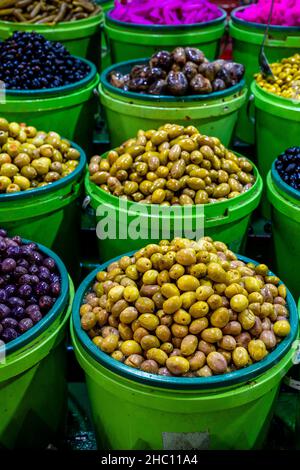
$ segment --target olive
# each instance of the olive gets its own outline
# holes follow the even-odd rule
[[[181,352],[183,356],[189,356],[195,352],[197,348],[198,344],[198,340],[197,336],[189,334],[183,338],[180,348]]]
[[[169,357],[166,361],[166,365],[168,369],[172,374],[177,375],[181,375],[186,373],[189,371],[190,367],[189,361],[187,359],[180,356],[171,356],[173,357]]]
[[[232,357],[234,364],[237,368],[241,368],[247,366],[249,362],[249,355],[247,349],[241,346],[237,346],[232,353]]]
[[[251,340],[248,345],[248,350],[250,355],[253,360],[258,361],[262,360],[265,356],[267,353],[266,347],[265,343],[262,340],[258,339],[256,340]]]
[[[290,332],[291,328],[289,322],[286,320],[279,320],[274,323],[274,327],[273,328],[275,335],[280,336],[278,337],[283,337],[287,336]]]
[[[121,346],[121,351],[124,355],[125,356],[129,356],[132,354],[141,354],[142,350],[141,347],[136,341],[132,340],[127,340],[123,342]]]

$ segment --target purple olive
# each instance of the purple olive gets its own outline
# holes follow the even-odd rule
[[[16,329],[18,325],[18,321],[16,319],[9,317],[7,317],[1,321],[1,323],[4,329],[9,328],[11,328]]]
[[[5,237],[3,238],[7,237],[7,231],[1,228],[0,229],[0,237]]]
[[[7,296],[7,297],[11,297],[15,295],[13,294],[16,294],[17,290],[16,286],[11,284],[10,284],[6,286],[5,289]]]
[[[13,307],[11,313],[14,318],[19,321],[25,317],[25,312],[24,308],[20,306],[15,306],[17,307]]]
[[[39,267],[34,264],[31,267],[30,265],[29,272],[30,274],[37,275],[39,272]]]
[[[47,282],[43,281],[40,281],[35,288],[35,291],[38,296],[42,296],[47,294],[49,292],[50,288],[49,284]]]
[[[51,283],[53,283],[60,282],[60,278],[57,274],[53,273],[51,273],[50,278]]]
[[[33,321],[29,318],[25,318],[20,321],[18,326],[21,333],[23,333],[27,331],[31,328],[33,327]]]
[[[1,288],[3,289],[0,289],[0,302],[3,302],[7,300],[7,295],[5,289]]]
[[[50,287],[52,294],[57,297],[60,295],[61,290],[61,286],[59,282],[55,282],[57,283],[52,283]]]
[[[29,274],[25,274],[19,277],[21,278],[18,279],[18,283],[21,284],[30,284],[31,282],[31,275]]]
[[[16,267],[16,261],[12,258],[7,258],[3,260],[1,264],[1,269],[3,273],[9,273],[14,271]]]
[[[19,288],[18,293],[22,298],[29,298],[31,296],[32,292],[32,287],[28,284],[24,284]]]
[[[42,296],[39,300],[39,305],[42,311],[43,310],[48,310],[52,307],[53,303],[53,301],[51,297],[46,295],[44,296]]]
[[[48,258],[45,258],[43,262],[43,266],[44,266],[50,270],[50,271],[54,271],[54,270],[56,266],[56,264],[53,258],[49,257],[46,257]]]
[[[30,260],[35,263],[39,265],[40,264],[43,262],[43,258],[42,254],[37,251],[32,251],[30,255],[29,256]]]
[[[19,246],[11,246],[9,247],[8,247],[6,252],[7,256],[15,259],[19,257],[21,253],[21,250]]]
[[[27,269],[29,268],[29,263],[26,259],[22,258],[19,258],[17,261],[17,266],[22,266]]]
[[[5,241],[4,240],[0,240],[0,252],[2,252],[6,251],[7,246]]]
[[[23,244],[22,243],[22,240],[20,236],[16,236],[12,237],[12,240],[19,245]]]
[[[7,343],[17,338],[18,336],[18,334],[16,330],[12,328],[6,328],[8,329],[4,329],[2,333],[1,338],[5,343]]]
[[[7,305],[0,303],[0,320],[4,318],[9,316],[11,312],[11,310]]]
[[[28,270],[24,267],[22,266],[18,266],[15,268],[14,275],[17,279],[22,276],[22,275],[27,274]]]
[[[10,297],[7,302],[11,307],[18,306],[24,307],[25,306],[25,302],[24,300],[19,298],[20,297]]]
[[[38,323],[43,317],[40,311],[38,310],[34,311],[33,311],[29,314],[28,314],[30,318],[33,322],[34,323]]]
[[[39,272],[38,275],[41,281],[49,281],[50,277],[50,273],[49,269],[44,266],[42,266],[39,268]]]

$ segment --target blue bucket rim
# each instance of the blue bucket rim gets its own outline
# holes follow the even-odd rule
[[[300,191],[297,190],[293,188],[285,182],[284,181],[281,177],[277,170],[275,165],[277,161],[277,158],[273,163],[271,169],[271,173],[272,179],[275,185],[285,193],[298,201],[300,201]]]
[[[0,347],[0,350],[4,350],[6,355],[8,355],[22,348],[27,345],[43,333],[56,319],[61,311],[65,309],[69,299],[69,279],[67,270],[61,259],[53,251],[41,244],[34,242],[43,253],[55,260],[61,279],[61,292],[55,303],[46,315],[28,331],[5,345]],[[23,242],[27,244],[32,242],[30,240],[22,239]],[[0,369],[1,371],[1,364]]]
[[[111,72],[116,71],[123,67],[129,67],[132,65],[142,65],[148,62],[150,58],[142,58],[140,59],[133,59],[112,65],[103,70],[100,77],[100,82],[104,89],[109,91],[110,93],[130,99],[135,99],[141,101],[147,101],[155,103],[164,102],[186,102],[205,101],[223,98],[234,94],[242,90],[245,86],[245,79],[241,80],[238,84],[224,90],[207,94],[199,95],[200,94],[194,95],[192,94],[183,96],[161,95],[155,95],[136,93],[138,92],[127,91],[115,87],[109,83],[108,76]]]
[[[243,11],[248,8],[252,6],[250,5],[246,5],[248,6],[241,6],[237,8],[234,9],[231,13],[231,19],[232,19],[234,23],[249,27],[253,29],[257,28],[258,29],[265,30],[267,24],[263,23],[250,22],[237,17],[236,14],[238,12]],[[271,25],[270,24],[269,29],[269,30],[275,32],[300,32],[300,25],[299,27],[293,26]]]
[[[90,61],[82,57],[76,56],[71,56],[87,64],[90,68],[88,74],[81,80],[77,82],[62,86],[53,88],[40,89],[32,90],[17,90],[6,88],[4,90],[6,95],[10,97],[23,97],[35,99],[41,99],[45,96],[49,97],[53,97],[59,95],[64,95],[77,90],[92,82],[97,75],[97,69],[95,65]]]
[[[72,321],[75,334],[81,345],[94,360],[114,373],[126,378],[145,385],[171,389],[195,390],[196,389],[209,389],[234,385],[254,379],[266,371],[279,362],[290,349],[291,345],[295,339],[298,331],[298,313],[296,303],[289,290],[287,288],[287,303],[290,315],[289,319],[291,327],[291,331],[274,350],[267,355],[264,359],[245,368],[221,375],[217,375],[205,378],[203,377],[190,378],[170,377],[147,373],[130,367],[112,358],[103,352],[94,344],[85,331],[81,328],[79,310],[84,296],[89,290],[93,282],[98,271],[103,270],[111,263],[118,260],[123,256],[131,256],[137,251],[132,251],[100,265],[89,274],[80,285],[75,296],[72,308]],[[240,260],[258,265],[259,263],[241,255],[237,255]],[[268,275],[274,275],[270,270]],[[284,284],[281,280],[279,284]]]
[[[111,15],[113,8],[109,10],[105,13],[105,18],[108,23],[114,24],[118,26],[125,27],[130,29],[141,30],[145,29],[148,33],[151,31],[157,33],[169,31],[171,32],[184,30],[188,29],[203,28],[220,24],[226,20],[227,16],[226,11],[222,8],[218,6],[218,10],[223,14],[213,20],[208,21],[200,23],[196,23],[177,25],[147,25],[125,22],[112,18]]]
[[[57,190],[69,184],[77,179],[80,174],[84,171],[86,164],[86,155],[83,149],[73,142],[67,139],[64,139],[69,141],[72,147],[80,152],[79,165],[68,175],[56,181],[45,186],[33,189],[18,192],[14,193],[0,193],[0,202],[8,202],[14,200],[19,200],[32,199],[37,196],[46,194],[53,191]]]

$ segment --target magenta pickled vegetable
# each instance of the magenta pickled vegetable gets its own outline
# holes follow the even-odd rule
[[[271,21],[271,25],[295,27],[300,26],[300,0],[275,0],[273,10]],[[236,17],[249,22],[265,24],[268,22],[268,18],[272,2],[272,0],[258,0],[258,2],[249,6],[243,10],[236,13]]]
[[[112,18],[123,22],[146,25],[176,25],[202,23],[216,19],[222,16],[222,11],[215,5],[206,0],[120,0],[115,0],[115,6],[110,15]]]

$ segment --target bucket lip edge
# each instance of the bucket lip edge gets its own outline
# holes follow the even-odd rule
[[[34,242],[42,252],[55,260],[61,279],[61,292],[54,304],[46,315],[28,331],[9,343],[4,344],[0,349],[4,348],[6,355],[16,352],[27,345],[45,331],[48,327],[57,317],[62,309],[64,309],[68,301],[69,295],[69,279],[67,270],[62,260],[55,252],[41,244]],[[23,239],[22,237],[22,241],[26,244],[31,243],[31,240]],[[0,372],[1,370],[1,363],[0,365]]]
[[[136,251],[119,256],[100,265],[91,272],[82,282],[77,290],[72,307],[71,321],[74,329],[74,333],[82,346],[92,358],[111,371],[128,379],[152,386],[157,386],[162,388],[181,389],[199,389],[199,387],[205,389],[222,387],[250,381],[267,371],[281,360],[290,348],[297,335],[298,329],[298,312],[295,300],[287,287],[287,299],[290,315],[294,313],[293,323],[294,331],[291,327],[291,332],[283,340],[279,345],[262,360],[245,368],[222,375],[213,376],[206,378],[201,377],[193,378],[166,377],[147,373],[130,367],[120,363],[101,351],[92,341],[81,327],[80,322],[79,310],[83,297],[90,287],[98,271],[104,269],[111,263],[119,259],[123,256],[132,256]],[[257,264],[259,263],[251,259],[241,255],[237,255],[240,260]],[[268,275],[274,275],[270,270]],[[284,284],[281,280],[279,284]]]
[[[291,197],[293,197],[296,201],[300,201],[300,190],[298,191],[293,188],[285,182],[284,181],[277,170],[275,165],[277,160],[276,158],[272,164],[271,171],[272,179],[274,184],[279,187],[282,191]]]
[[[159,95],[141,94],[136,92],[128,91],[115,87],[108,82],[108,75],[119,68],[129,65],[141,65],[150,61],[150,57],[145,58],[141,58],[120,62],[109,66],[101,72],[99,86],[102,85],[104,89],[114,94],[130,99],[135,99],[138,101],[148,101],[156,104],[165,102],[172,103],[182,103],[198,101],[208,101],[225,97],[232,95],[242,90],[246,85],[245,78],[235,85],[224,90],[210,93],[206,95],[201,95],[193,94],[181,96],[163,95],[164,94]]]
[[[258,29],[265,30],[267,24],[263,23],[250,22],[236,16],[237,12],[245,10],[251,6],[252,5],[246,5],[235,8],[231,13],[230,16],[234,24],[240,24],[244,26],[248,26],[253,29],[257,28]],[[270,31],[277,32],[275,31],[282,32],[300,32],[300,26],[292,26],[274,25],[270,25],[269,27]]]
[[[256,179],[254,185],[250,189],[230,201],[235,201],[238,206],[241,201],[240,197],[244,196],[243,200],[248,201],[249,192],[255,193],[259,187],[263,185],[262,178],[255,164],[251,160],[246,157],[249,162],[253,165],[254,171],[256,175]],[[120,199],[120,198],[109,193],[107,193],[89,179],[89,173],[87,170],[85,177],[85,186],[89,185],[89,186],[97,188],[96,191],[99,191],[99,196],[104,195],[108,199],[108,203],[110,203],[115,207]],[[222,201],[211,204],[205,204],[204,207],[214,207],[221,208],[228,204],[228,200]],[[167,215],[172,207],[184,207],[179,205],[178,206],[164,207],[159,206],[161,211],[162,215]],[[128,201],[134,208],[136,204],[138,208],[141,206],[145,208],[145,210],[153,205],[142,204],[132,201]],[[101,157],[109,153],[109,151],[101,155]],[[196,204],[190,207],[197,207]],[[239,153],[235,152],[236,155],[240,155]]]
[[[269,92],[261,87],[257,82],[254,78],[250,86],[252,92],[256,92],[255,91],[256,88],[262,95],[263,96],[258,98],[273,99],[275,100],[277,105],[280,106],[284,106],[291,105],[295,108],[294,111],[298,111],[298,107],[300,111],[300,99],[296,100],[289,98],[279,96],[274,93]]]
[[[54,182],[42,187],[38,188],[31,189],[26,191],[21,191],[14,193],[9,194],[5,193],[0,193],[0,202],[9,202],[9,201],[22,199],[23,200],[27,199],[31,199],[36,196],[43,195],[61,188],[66,186],[78,178],[79,175],[84,172],[87,160],[86,155],[84,151],[79,145],[68,139],[65,140],[68,140],[73,148],[77,149],[80,153],[79,165],[68,175]]]
[[[183,30],[191,28],[193,29],[198,28],[203,28],[207,26],[215,26],[220,24],[226,21],[227,15],[226,11],[222,7],[218,6],[219,11],[223,14],[213,20],[208,21],[200,23],[196,23],[177,25],[155,25],[157,24],[150,25],[146,25],[126,22],[115,19],[111,17],[111,13],[115,9],[113,8],[104,13],[105,19],[117,26],[126,27],[130,29],[140,30],[145,29],[149,32],[150,31],[159,33],[161,31],[167,31],[165,30],[174,31]]]
[[[90,68],[89,72],[84,78],[77,82],[62,86],[53,88],[42,89],[32,90],[17,90],[4,88],[5,95],[12,98],[16,97],[33,98],[37,99],[37,98],[41,99],[44,97],[57,97],[57,95],[64,95],[70,93],[68,92],[77,91],[79,89],[92,82],[98,74],[95,64],[88,60],[82,57],[71,55],[76,59],[78,59],[83,62],[87,64]]]

